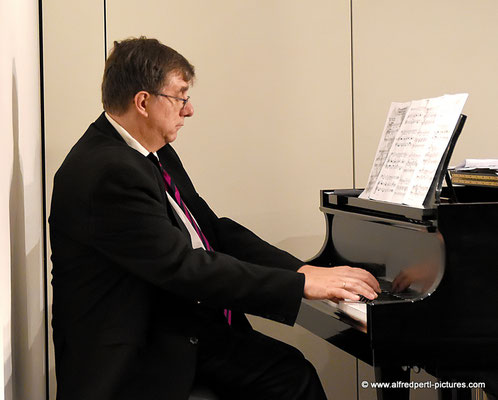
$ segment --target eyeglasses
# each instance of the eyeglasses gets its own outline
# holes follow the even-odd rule
[[[182,109],[181,107],[182,111],[186,106],[186,105],[190,98],[190,96],[187,96],[187,98],[182,98],[173,96],[160,93],[154,93],[155,95],[164,97],[174,99],[178,101],[182,101],[183,102]]]

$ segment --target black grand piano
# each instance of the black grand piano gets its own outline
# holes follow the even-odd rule
[[[439,188],[435,201],[429,207],[419,208],[358,198],[360,190],[322,190],[320,194],[320,208],[326,219],[326,237],[321,252],[308,263],[323,266],[348,265],[365,268],[374,274],[381,284],[382,292],[375,301],[333,303],[325,301],[303,301],[297,323],[348,353],[374,367],[376,380],[385,382],[410,381],[410,369],[422,368],[442,381],[475,383],[484,382],[490,398],[498,392],[498,189],[466,186],[454,187]],[[409,398],[409,389],[397,390],[377,390],[378,399],[396,399]],[[468,388],[463,390],[441,391],[440,398],[471,399],[471,392]]]

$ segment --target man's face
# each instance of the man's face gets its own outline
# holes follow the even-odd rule
[[[193,105],[189,102],[185,103],[181,99],[186,99],[189,87],[189,83],[185,81],[179,73],[172,73],[167,80],[167,84],[158,92],[162,95],[153,95],[150,102],[148,127],[150,134],[154,135],[157,139],[162,139],[164,144],[173,142],[176,139],[178,130],[183,126],[185,117],[191,117],[194,112]],[[171,97],[180,98],[177,99]]]

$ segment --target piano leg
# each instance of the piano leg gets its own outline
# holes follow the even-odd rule
[[[394,383],[403,382],[410,382],[410,368],[405,371],[400,367],[375,367],[375,374],[376,382]],[[397,389],[389,388],[391,389],[383,388],[377,388],[377,400],[409,400],[410,388],[395,388]]]

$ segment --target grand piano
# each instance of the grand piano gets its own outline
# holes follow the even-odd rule
[[[319,254],[307,262],[321,266],[350,265],[367,269],[375,275],[381,284],[382,292],[377,299],[370,301],[332,303],[328,301],[303,300],[297,323],[341,349],[374,367],[376,380],[380,382],[410,382],[410,370],[422,368],[443,382],[484,383],[490,399],[498,390],[498,189],[479,187],[450,187],[442,187],[431,207],[419,208],[358,198],[360,190],[321,190],[320,195],[320,208],[326,219],[325,242]],[[407,399],[410,389],[394,390],[377,390],[378,399]],[[447,390],[440,393],[440,398],[471,399],[471,392],[468,388],[461,390]]]

